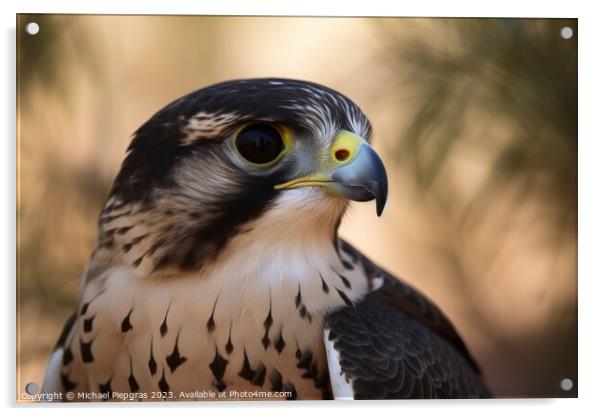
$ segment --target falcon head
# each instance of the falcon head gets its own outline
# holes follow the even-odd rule
[[[376,214],[381,215],[387,196],[387,176],[383,163],[370,145],[372,131],[369,120],[350,99],[331,89],[314,83],[284,79],[251,79],[224,82],[194,92],[167,105],[137,130],[100,219],[101,244],[112,245],[117,234],[130,231],[110,224],[126,211],[128,216],[138,215],[140,224],[146,224],[146,231],[138,233],[140,240],[152,241],[133,261],[135,266],[149,260],[154,271],[174,267],[191,270],[198,269],[218,258],[235,237],[253,230],[266,239],[284,241],[310,235],[315,238],[333,239],[349,200],[362,201],[376,200]],[[124,245],[120,251],[129,252],[133,245]]]

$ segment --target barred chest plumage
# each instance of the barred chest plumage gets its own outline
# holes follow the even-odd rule
[[[103,392],[111,396],[123,393],[143,393],[148,398],[188,399],[217,398],[231,399],[284,398],[319,399],[330,397],[330,386],[323,341],[322,317],[329,311],[361,297],[367,290],[367,281],[361,268],[332,242],[332,238],[306,238],[301,234],[285,245],[281,244],[283,235],[266,235],[263,227],[261,238],[251,230],[236,237],[213,267],[188,274],[147,276],[148,270],[128,264],[109,267],[86,283],[76,323],[67,340],[61,373],[64,390]],[[124,241],[132,239],[131,229],[122,236]],[[149,249],[141,243],[138,253]],[[132,248],[132,259],[140,255]]]

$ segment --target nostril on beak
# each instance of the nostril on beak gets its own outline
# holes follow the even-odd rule
[[[347,160],[349,158],[350,154],[350,153],[348,150],[344,149],[340,149],[335,152],[335,157],[339,162],[343,162]]]

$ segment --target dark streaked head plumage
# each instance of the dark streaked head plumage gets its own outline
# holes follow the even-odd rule
[[[105,218],[112,218],[108,207],[134,205],[155,224],[149,239],[155,242],[145,255],[152,258],[155,271],[172,267],[190,270],[198,269],[216,259],[234,236],[249,229],[252,223],[274,207],[280,196],[300,186],[315,185],[327,188],[327,193],[314,189],[307,193],[331,202],[324,205],[325,215],[332,217],[333,228],[337,227],[347,201],[339,196],[360,200],[376,198],[381,210],[386,196],[386,177],[379,176],[378,181],[356,184],[356,174],[350,169],[339,169],[338,176],[349,183],[332,185],[334,179],[315,172],[330,164],[342,165],[349,152],[344,148],[335,155],[341,162],[325,160],[334,141],[355,151],[371,138],[372,132],[368,119],[350,99],[329,88],[309,82],[284,79],[252,79],[223,82],[191,93],[171,103],[157,113],[136,131],[101,218],[101,235],[111,229]],[[270,134],[270,125],[283,136],[285,150],[275,163],[255,164],[243,157],[234,140],[245,126],[257,126],[252,134]],[[306,206],[315,211],[316,206],[311,203],[313,196],[299,200],[299,215]],[[365,151],[370,161],[356,164],[370,164],[375,157],[370,149]],[[368,168],[384,170],[381,163]]]
[[[226,139],[238,126],[251,121],[277,122],[297,131],[302,136],[327,139],[341,129],[352,131],[370,141],[372,132],[369,120],[351,100],[332,89],[311,82],[272,78],[229,81],[213,85],[196,91],[174,101],[155,114],[136,131],[111,194],[129,200],[150,199],[152,191],[163,186],[173,186],[170,176],[171,170],[178,161],[195,150]]]

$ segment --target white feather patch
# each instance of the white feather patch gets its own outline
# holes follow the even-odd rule
[[[334,346],[334,342],[329,340],[330,330],[326,329],[323,336],[330,377],[330,380],[333,396],[335,400],[353,400],[353,390],[351,386],[347,381],[344,374],[341,369],[339,355]]]
[[[41,393],[49,393],[62,392],[63,390],[60,375],[62,365],[63,355],[63,348],[59,348],[54,351],[49,359],[45,376],[42,385]]]

